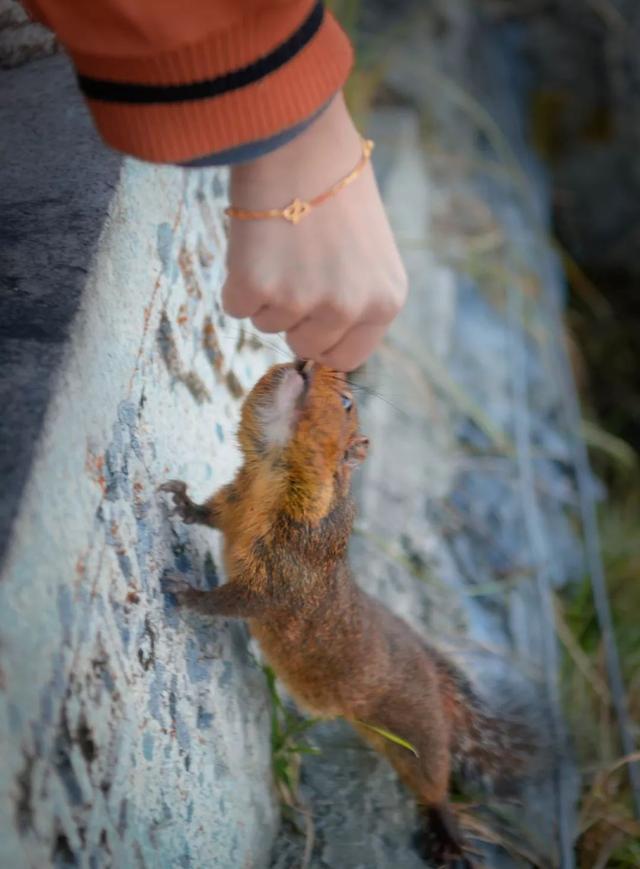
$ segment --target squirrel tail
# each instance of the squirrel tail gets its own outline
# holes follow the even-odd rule
[[[525,776],[536,768],[540,772],[542,758],[538,727],[535,733],[531,725],[525,722],[524,708],[516,709],[513,704],[504,704],[498,715],[491,712],[466,678],[448,662],[438,656],[437,663],[445,714],[451,725],[451,741],[450,745],[453,775],[465,787],[506,797],[512,796]]]
[[[475,869],[475,865],[465,852],[464,838],[453,810],[449,805],[421,806],[422,824],[413,839],[414,847],[423,859],[430,865],[434,863],[438,866],[450,867],[454,866],[458,869]]]

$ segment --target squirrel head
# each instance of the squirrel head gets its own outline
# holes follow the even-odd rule
[[[316,522],[328,515],[337,501],[349,493],[352,470],[366,458],[369,441],[359,433],[357,407],[345,374],[314,363],[297,362],[275,365],[258,381],[243,405],[238,437],[246,467],[259,471],[264,466],[282,482],[285,511],[301,521]]]

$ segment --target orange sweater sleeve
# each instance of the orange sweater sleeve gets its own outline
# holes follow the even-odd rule
[[[153,162],[182,162],[272,136],[311,116],[343,85],[352,64],[352,49],[346,36],[320,0],[29,0],[28,7],[33,16],[53,30],[74,61],[81,89],[100,133],[109,145],[128,154]]]

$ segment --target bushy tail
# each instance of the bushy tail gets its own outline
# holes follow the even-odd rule
[[[439,678],[446,716],[452,725],[451,742],[452,770],[454,777],[466,788],[494,793],[498,796],[507,797],[513,795],[524,781],[537,777],[547,765],[544,761],[545,754],[539,728],[535,726],[532,714],[533,706],[502,701],[498,710],[491,712],[466,678],[451,664],[437,655]]]
[[[464,836],[459,826],[452,808],[446,805],[421,808],[422,824],[413,839],[413,845],[423,859],[431,866],[435,863],[437,866],[456,867],[456,869],[475,869],[475,865],[465,852]]]

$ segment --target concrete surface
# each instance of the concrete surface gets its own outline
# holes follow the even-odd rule
[[[40,24],[30,19],[25,9],[18,0],[0,0],[0,68],[11,68],[21,65],[37,58],[45,57],[55,53],[58,49],[57,41],[53,33]]]
[[[2,508],[5,533],[13,519],[0,586],[0,866],[15,869],[34,866],[264,867],[277,816],[270,774],[269,709],[262,673],[249,651],[242,625],[189,623],[169,608],[158,586],[165,568],[196,574],[199,582],[217,582],[218,539],[170,520],[154,488],[168,476],[183,476],[202,497],[232,474],[237,458],[233,440],[241,392],[277,357],[222,318],[217,295],[222,280],[225,238],[221,217],[226,177],[219,170],[187,173],[121,160],[101,146],[90,126],[64,57],[36,61],[1,74],[3,155],[2,212]]]
[[[71,325],[78,311],[87,280],[91,254],[95,248],[120,174],[120,162],[116,154],[106,151],[92,131],[91,123],[78,96],[75,82],[61,57],[0,72],[0,164],[3,168],[0,189],[0,397],[0,476],[3,481],[3,496],[0,502],[0,558],[5,548],[9,531],[33,457],[33,452],[64,355]]]

